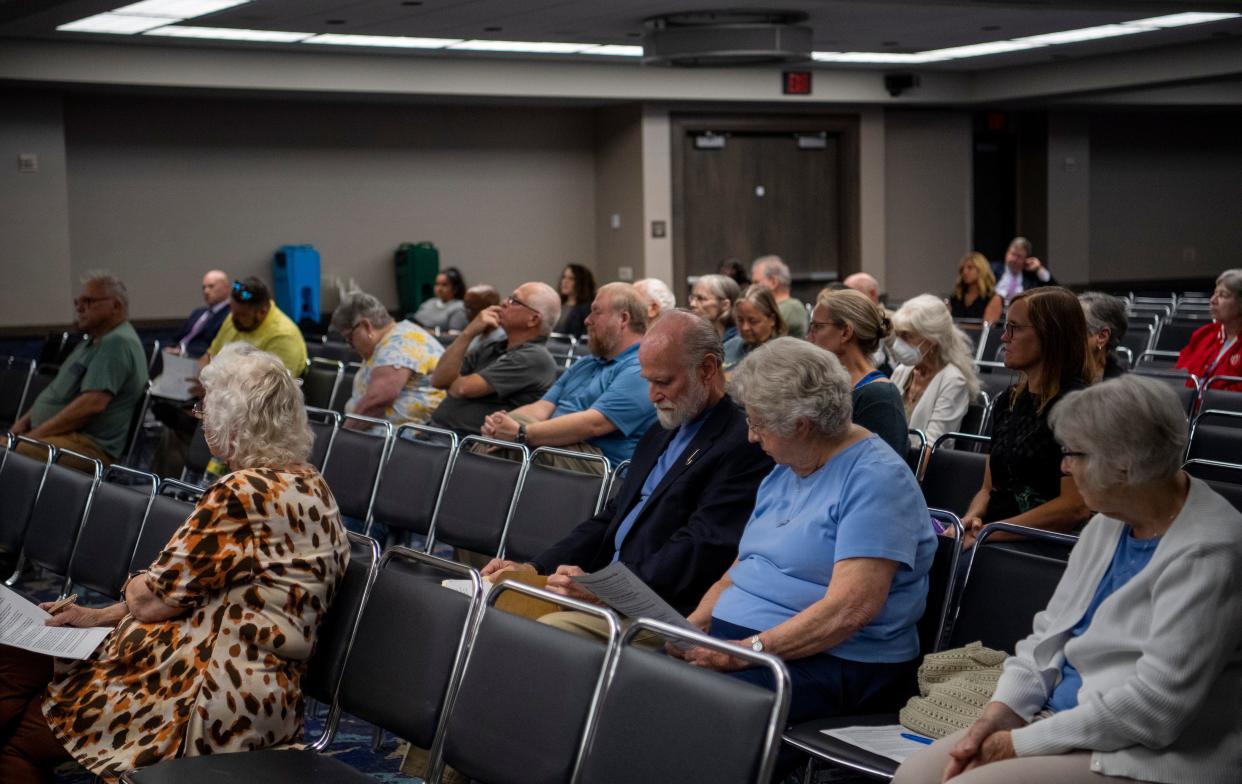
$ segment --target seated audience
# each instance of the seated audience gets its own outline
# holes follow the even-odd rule
[[[589,269],[579,264],[569,264],[565,268],[559,281],[558,288],[562,306],[560,318],[553,331],[557,333],[578,337],[587,333],[585,321],[590,312],[596,294],[596,287],[593,275]]]
[[[230,286],[227,274],[220,270],[212,270],[204,275],[201,286],[205,305],[193,310],[177,334],[174,345],[167,347],[165,351],[193,358],[197,358],[206,352],[222,324],[229,314],[229,300]]]
[[[640,360],[658,415],[658,426],[653,425],[642,437],[618,495],[598,514],[580,525],[528,565],[495,559],[482,570],[485,577],[511,569],[549,574],[548,588],[563,595],[592,600],[569,576],[598,570],[619,559],[670,604],[687,613],[736,556],[738,540],[754,502],[755,491],[773,463],[747,439],[745,416],[726,393],[721,365],[722,347],[710,326],[686,312],[672,311],[659,321],[641,345]],[[544,620],[565,629],[589,630],[591,617],[576,613],[558,613]]]
[[[722,341],[726,343],[738,334],[733,317],[733,305],[739,298],[741,290],[733,279],[724,275],[701,275],[694,285],[689,300],[690,309],[697,315],[712,323]]]
[[[889,351],[901,362],[893,373],[892,382],[902,394],[909,428],[918,429],[926,435],[929,445],[945,433],[957,431],[972,401],[978,397],[979,382],[974,369],[971,343],[965,334],[953,324],[952,318],[940,299],[931,295],[921,295],[905,302],[892,318],[897,338]]]
[[[991,263],[993,274],[998,280],[997,291],[1002,296],[1007,307],[1019,293],[1042,286],[1053,286],[1058,285],[1049,271],[1038,258],[1034,257],[1032,245],[1026,237],[1015,237],[1008,246],[1004,261]]]
[[[640,297],[643,301],[647,310],[648,324],[652,324],[665,312],[676,308],[676,300],[674,294],[664,282],[656,278],[646,278],[637,281],[633,284]]]
[[[1116,377],[1128,372],[1128,362],[1118,356],[1117,350],[1126,333],[1128,326],[1125,301],[1109,294],[1088,291],[1079,295],[1087,325],[1087,351],[1085,380],[1091,383]]]
[[[720,263],[717,273],[732,279],[737,283],[740,291],[745,290],[752,282],[751,276],[747,270],[741,262],[735,258],[729,258]]]
[[[484,435],[537,447],[545,445],[606,456],[614,466],[630,458],[640,437],[655,422],[656,414],[639,370],[638,349],[647,328],[645,307],[630,283],[609,283],[599,289],[586,322],[591,354],[576,361],[540,400],[509,412],[501,411],[488,415],[481,430]],[[599,467],[595,461],[572,462],[557,457],[568,466],[595,472]]]
[[[468,320],[463,299],[466,293],[466,285],[460,271],[455,267],[446,267],[436,276],[433,290],[434,296],[424,301],[417,310],[413,320],[427,330],[438,333],[457,332],[464,328]]]
[[[1099,511],[1084,530],[1047,608],[1035,616],[1032,634],[1018,643],[981,718],[909,758],[896,773],[894,784],[1052,782],[1235,782],[1242,768],[1242,716],[1236,700],[1242,689],[1239,642],[1242,595],[1237,588],[1237,575],[1242,572],[1242,515],[1206,484],[1179,471],[1187,436],[1184,411],[1174,392],[1160,381],[1126,375],[1068,395],[1051,416],[1052,429],[1064,447],[1062,466],[1072,474],[1088,505]]]
[[[1004,521],[1035,528],[1072,532],[1090,516],[1072,476],[1062,474],[1060,449],[1048,424],[1048,417],[1067,393],[1086,386],[1083,379],[1086,356],[1086,324],[1082,308],[1074,294],[1061,287],[1046,287],[1019,294],[1010,305],[1005,322],[1000,326],[1005,350],[1005,367],[1020,371],[1019,381],[993,403],[991,419],[991,443],[982,486],[962,518],[968,546],[987,522]]]
[[[1210,301],[1210,311],[1213,321],[1195,331],[1177,359],[1176,367],[1185,369],[1205,382],[1216,376],[1242,376],[1242,343],[1237,339],[1242,326],[1242,268],[1224,271],[1217,279],[1215,289]],[[1242,381],[1230,381],[1212,385],[1213,389],[1242,391]]]
[[[467,435],[478,434],[486,416],[496,411],[520,407],[538,401],[556,380],[557,363],[546,347],[547,337],[560,315],[560,299],[551,287],[541,282],[530,282],[519,286],[503,304],[486,308],[477,315],[439,358],[430,378],[431,385],[448,393],[432,414],[431,424]],[[481,335],[500,331],[507,338],[502,342],[490,341],[473,350],[467,350]]]
[[[137,333],[128,321],[128,295],[124,282],[108,272],[90,272],[83,278],[79,295],[73,300],[77,315],[76,328],[86,334],[86,339],[77,345],[63,362],[55,377],[9,430],[15,435],[23,435],[99,460],[107,467],[120,458],[125,449],[129,428],[145,392],[148,374],[145,352]],[[65,454],[59,462],[89,472],[90,465]],[[43,450],[21,442],[16,450],[41,458],[46,454]]]
[[[1003,311],[1003,301],[996,289],[996,278],[988,261],[983,254],[975,252],[964,255],[959,263],[959,273],[948,302],[951,315],[954,319],[961,318],[977,319],[990,324],[1000,319]]]
[[[232,283],[229,307],[230,312],[207,351],[200,359],[200,370],[228,344],[240,341],[277,356],[295,378],[300,377],[307,367],[308,359],[305,341],[297,325],[273,303],[269,288],[257,277],[249,277]]]
[[[47,625],[116,628],[87,660],[63,660],[0,646],[0,779],[8,784],[50,782],[54,766],[71,759],[110,781],[127,772],[171,758],[294,746],[303,742],[303,698],[300,685],[321,622],[348,564],[349,546],[332,493],[307,458],[312,444],[300,389],[279,359],[248,346],[229,346],[204,371],[204,429],[213,454],[227,462],[232,472],[211,486],[153,563],[126,582],[123,601],[100,609],[71,605],[48,619]]]
[[[822,290],[812,316],[808,339],[816,345],[834,354],[851,377],[853,422],[875,434],[902,456],[908,452],[908,429],[902,393],[874,364],[874,357],[881,342],[887,340],[892,331],[891,321],[880,306],[856,290]]]
[[[787,330],[782,333],[797,338],[804,338],[807,331],[808,317],[804,303],[790,295],[792,280],[789,268],[779,256],[769,255],[758,258],[752,263],[751,280],[752,284],[761,285],[771,290],[779,307],[781,316]]]
[[[346,412],[390,421],[397,425],[407,422],[426,423],[443,398],[443,393],[428,387],[431,375],[444,351],[443,345],[424,329],[410,321],[395,321],[377,298],[365,293],[356,291],[347,294],[332,315],[331,327],[342,335],[345,341],[364,358],[353,380],[352,393],[345,407]],[[362,423],[349,422],[346,426],[362,428]]]
[[[743,360],[730,382],[731,392],[745,407],[751,441],[759,443],[777,465],[760,486],[732,567],[708,590],[687,620],[713,635],[783,659],[789,671],[792,690],[788,721],[896,710],[912,690],[920,650],[916,625],[925,608],[936,539],[919,486],[905,463],[875,435],[851,422],[851,380],[834,355],[806,342],[783,337],[767,344]],[[669,651],[697,665],[731,673],[739,678],[772,688],[771,673],[725,653],[697,647],[683,653],[670,645]]]
[[[785,335],[787,328],[780,308],[771,290],[761,285],[751,285],[733,304],[733,319],[737,329],[737,334],[724,343],[724,369],[728,373],[748,354],[771,339]]]
[[[480,284],[469,288],[463,299],[468,323],[473,320],[486,309],[500,305],[500,296],[498,290],[490,284]],[[490,326],[472,340],[467,350],[472,351],[484,343],[495,342],[505,342],[506,336],[503,328],[498,326]]]
[[[870,274],[863,272],[858,272],[847,276],[842,283],[845,288],[852,289],[866,295],[871,301],[877,305],[883,306],[880,295],[880,289],[878,281]]]

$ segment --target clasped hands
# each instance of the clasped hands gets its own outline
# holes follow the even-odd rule
[[[519,423],[505,411],[501,410],[488,415],[481,426],[481,435],[507,441],[515,441],[519,430]]]
[[[1025,721],[1001,702],[990,702],[982,717],[971,725],[950,751],[950,760],[944,771],[942,782],[946,782],[958,775],[983,765],[1016,757],[1012,739],[1011,730],[1027,725]]]

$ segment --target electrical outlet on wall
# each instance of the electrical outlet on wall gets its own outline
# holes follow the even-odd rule
[[[22,153],[17,156],[18,162],[18,171],[21,173],[37,173],[38,169],[38,155],[35,153]]]
[[[618,279],[622,281],[632,281],[634,278],[633,268],[629,266],[623,266],[618,268]]]

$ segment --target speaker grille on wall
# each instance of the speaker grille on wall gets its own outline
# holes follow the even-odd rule
[[[766,11],[707,11],[665,15],[644,20],[648,31],[644,37],[644,64],[710,67],[803,62],[810,60],[812,48],[812,29],[799,24],[808,18],[804,12]]]

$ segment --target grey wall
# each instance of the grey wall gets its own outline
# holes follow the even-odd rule
[[[391,307],[397,306],[391,254],[401,241],[432,240],[440,249],[442,266],[460,266],[469,282],[492,282],[505,292],[529,277],[554,281],[567,260],[594,264],[594,119],[592,110],[427,106],[110,96],[66,96],[65,129],[69,168],[69,223],[75,273],[89,267],[110,267],[131,285],[134,318],[177,318],[197,303],[200,271],[219,265],[233,275],[258,274],[270,280],[271,252],[284,243],[312,243],[320,250],[324,277],[351,277]],[[6,324],[28,321],[3,315]]]
[[[630,266],[635,280],[644,278],[644,192],[642,108],[638,105],[627,105],[599,110],[597,120],[595,183],[596,214],[595,218],[597,283],[618,279],[618,267]],[[615,214],[620,225],[614,227],[612,219]]]

